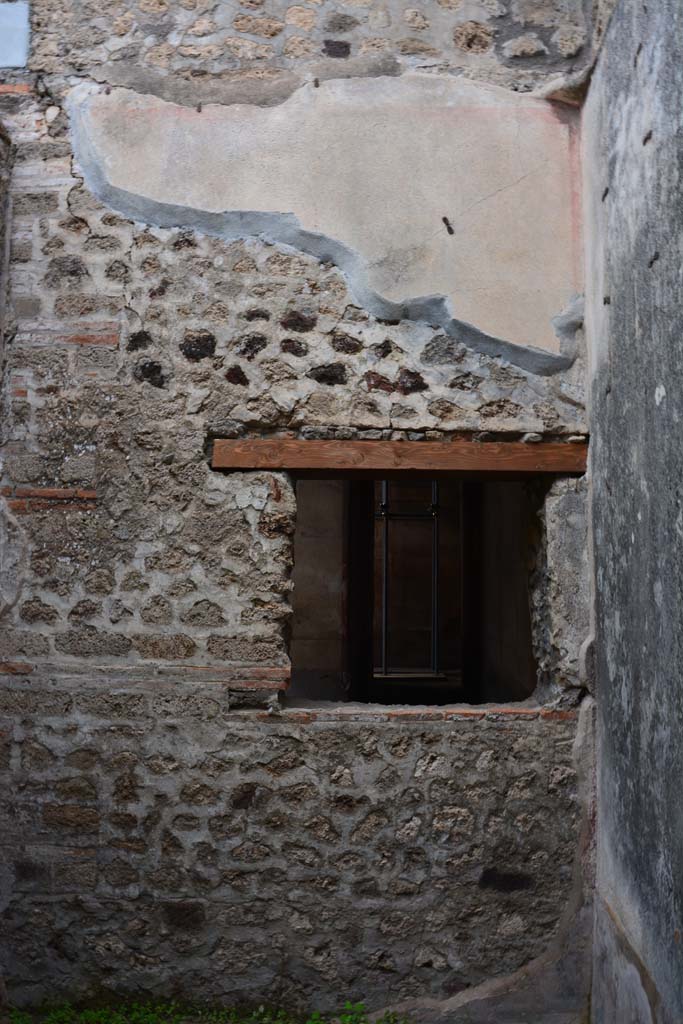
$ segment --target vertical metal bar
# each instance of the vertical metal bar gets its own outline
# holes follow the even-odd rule
[[[465,511],[463,487],[462,481],[457,483],[458,494],[458,533],[457,537],[458,549],[459,595],[460,614],[459,619],[458,656],[458,661],[461,683],[464,677],[465,631],[465,623],[468,612],[465,607],[467,598],[465,580],[465,553],[464,549]]]
[[[382,644],[381,648],[382,658],[382,673],[386,675],[388,668],[388,593],[389,589],[388,566],[389,517],[388,512],[388,481],[383,480],[381,486],[381,510],[383,518],[383,553],[382,576]]]
[[[438,599],[439,581],[439,523],[438,519],[439,505],[438,481],[433,479],[432,484],[432,604],[431,641],[431,669],[436,675],[439,664],[439,603]]]

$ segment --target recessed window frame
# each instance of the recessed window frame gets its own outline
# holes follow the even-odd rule
[[[436,480],[444,477],[476,482],[544,478],[548,484],[557,477],[577,477],[585,474],[587,461],[587,438],[578,438],[529,442],[519,440],[479,441],[471,437],[442,441],[307,440],[273,437],[269,438],[214,439],[211,454],[211,468],[221,471],[252,471],[287,472],[294,480],[307,478],[359,480],[425,477]],[[468,693],[465,703],[480,703],[474,693]],[[508,703],[516,703],[519,698],[512,698]]]

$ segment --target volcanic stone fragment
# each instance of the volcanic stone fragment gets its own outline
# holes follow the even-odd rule
[[[265,335],[258,333],[252,333],[245,336],[241,339],[236,347],[235,352],[250,361],[254,359],[257,354],[267,346],[268,340]]]
[[[216,340],[214,335],[210,332],[203,329],[197,330],[188,330],[185,332],[184,339],[180,346],[181,351],[189,361],[196,362],[209,357],[215,353],[216,345]]]
[[[427,385],[420,373],[404,368],[399,373],[397,380],[397,387],[400,392],[407,395],[408,394],[419,392],[427,389]]]
[[[144,330],[139,330],[131,334],[126,345],[127,351],[134,352],[149,347],[152,343],[152,338],[148,331]]]
[[[237,363],[228,369],[225,375],[227,381],[233,385],[244,386],[248,384],[248,379],[242,368]]]
[[[287,330],[303,333],[310,331],[315,327],[318,318],[312,314],[308,314],[298,311],[292,310],[285,314],[280,321],[281,326]]]
[[[355,338],[343,333],[335,333],[332,337],[331,344],[335,351],[344,354],[355,354],[361,351],[363,347],[362,342]]]
[[[334,58],[347,58],[350,54],[350,43],[345,41],[326,39],[323,45],[323,52],[326,56]]]
[[[298,357],[304,357],[308,352],[308,347],[307,343],[301,340],[293,338],[286,338],[281,343],[281,348],[282,352]]]
[[[346,383],[346,370],[343,364],[339,363],[331,363],[312,368],[307,375],[318,383],[330,386],[341,385]]]
[[[133,372],[134,378],[140,382],[146,382],[157,388],[164,388],[167,380],[162,367],[160,363],[151,360],[142,362],[136,366]]]

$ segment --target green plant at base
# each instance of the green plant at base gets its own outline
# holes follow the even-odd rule
[[[10,1009],[10,1024],[371,1024],[364,1004],[347,1002],[339,1014],[330,1016],[314,1011],[305,1017],[292,1015],[286,1011],[262,1006],[252,1009],[194,1006],[150,1001],[114,1004],[78,1009],[69,1003],[34,1011]],[[391,1013],[378,1018],[375,1024],[410,1024]]]

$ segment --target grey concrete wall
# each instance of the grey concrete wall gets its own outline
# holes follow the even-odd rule
[[[599,747],[598,891],[593,1016],[596,1024],[620,1024],[625,1020],[643,1023],[683,1020],[683,970],[680,945],[683,916],[683,850],[680,788],[683,771],[683,690],[680,655],[683,635],[681,478],[683,471],[681,365],[682,314],[680,276],[683,254],[681,188],[683,161],[683,7],[675,0],[651,4],[620,3],[613,17],[590,90],[585,116],[589,280],[588,325],[592,359],[592,496],[596,583],[595,613]]]

